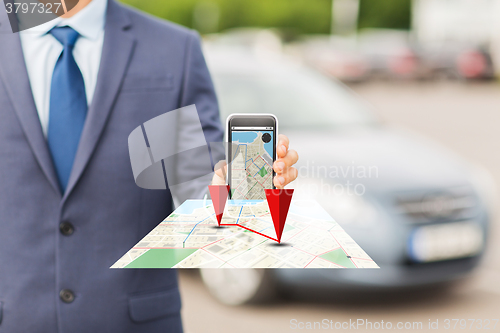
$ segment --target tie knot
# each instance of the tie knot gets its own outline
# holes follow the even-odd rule
[[[74,46],[79,36],[79,33],[70,27],[66,26],[62,27],[58,27],[54,28],[49,32],[65,47],[70,47]]]

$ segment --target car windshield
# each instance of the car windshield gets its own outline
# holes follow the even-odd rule
[[[283,128],[296,128],[305,129],[328,128],[334,129],[349,126],[367,125],[375,123],[375,119],[368,110],[369,108],[351,92],[340,84],[333,81],[316,72],[306,69],[295,69],[279,72],[253,73],[242,74],[227,72],[213,73],[216,88],[220,104],[222,120],[232,113],[273,113],[279,118],[279,126]]]

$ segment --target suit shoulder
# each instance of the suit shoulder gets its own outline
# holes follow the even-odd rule
[[[159,33],[179,38],[187,38],[197,36],[197,32],[188,28],[164,19],[159,18],[124,4],[119,5],[126,11],[130,18],[134,26],[145,32],[154,34]]]

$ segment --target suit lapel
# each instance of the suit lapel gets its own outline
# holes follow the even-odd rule
[[[115,102],[124,76],[127,70],[135,45],[135,39],[128,29],[131,25],[130,19],[125,10],[112,0],[109,0],[108,5],[104,41],[98,78],[93,100],[89,108],[78,150],[74,163],[67,188],[63,200],[67,198],[77,183],[85,169],[96,147],[110,114]]]
[[[51,156],[43,134],[39,118],[33,98],[31,88],[22,50],[20,39],[18,33],[12,33],[7,16],[0,17],[0,78],[2,78],[6,89],[26,137],[36,159],[52,187],[60,194],[60,191]]]

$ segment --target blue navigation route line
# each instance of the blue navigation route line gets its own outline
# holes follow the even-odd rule
[[[188,238],[194,230],[198,224],[199,224],[206,220],[212,216],[216,215],[214,214],[216,213],[212,214],[207,217],[201,221],[195,224],[195,225],[187,236],[183,242],[184,244]]]

